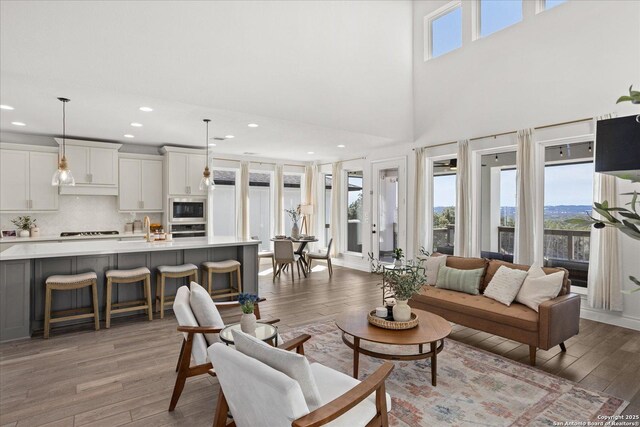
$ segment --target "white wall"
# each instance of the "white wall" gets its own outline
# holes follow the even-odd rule
[[[632,83],[640,88],[640,1],[571,1],[536,15],[530,6],[534,1],[526,1],[524,21],[482,39],[471,41],[471,1],[463,0],[463,48],[424,62],[423,17],[448,2],[442,1],[414,1],[414,138],[421,146],[594,116],[614,111],[631,113],[631,105],[615,105],[616,98],[626,93]]]

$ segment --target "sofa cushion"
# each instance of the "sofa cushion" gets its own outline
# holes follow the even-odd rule
[[[186,286],[180,286],[177,291],[173,305],[173,309],[177,321],[180,326],[189,326],[196,327],[200,326],[191,308],[190,301],[190,289]],[[203,334],[198,333],[194,335],[192,349],[192,356],[197,366],[208,362],[207,355],[207,345]],[[186,340],[188,336],[187,333],[183,333]]]
[[[485,290],[484,295],[499,302],[508,306],[514,301],[524,281],[527,276],[527,272],[517,269],[512,269],[505,266],[500,266],[500,267]]]
[[[441,288],[448,289],[474,295],[479,294],[479,287],[485,269],[481,268],[470,270],[464,270],[442,266],[439,270],[436,283],[436,287]]]
[[[440,268],[446,264],[447,255],[434,255],[425,259],[425,264],[424,262],[426,273],[426,283],[430,285],[435,285]]]
[[[525,280],[516,297],[516,301],[529,307],[537,312],[539,311],[539,305],[558,296],[561,289],[563,279],[562,272],[558,272],[550,274],[546,274],[540,267],[532,266]]]
[[[497,260],[489,260],[485,276],[480,289],[483,293],[486,288],[499,268],[504,265],[505,266],[512,269],[517,269],[525,271],[529,271],[530,265],[515,264]],[[547,275],[561,271],[564,272],[563,282],[561,291],[559,295],[563,295],[570,292],[570,286],[568,278],[568,271],[563,268],[543,267],[542,269]]]
[[[419,292],[413,296],[413,300],[419,301],[427,304],[436,305],[440,308],[486,319],[491,321],[525,330],[536,332],[538,329],[538,313],[531,309],[519,303],[515,303],[510,306],[506,306],[482,295],[471,295],[449,290],[437,288],[430,286],[423,286]]]

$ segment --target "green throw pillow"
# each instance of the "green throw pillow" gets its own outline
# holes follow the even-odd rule
[[[441,266],[439,270],[436,283],[436,287],[446,289],[463,292],[473,295],[478,295],[480,282],[484,273],[484,268],[468,270],[457,269],[444,266]]]

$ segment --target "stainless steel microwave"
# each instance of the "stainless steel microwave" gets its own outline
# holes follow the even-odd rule
[[[207,198],[171,198],[169,201],[169,222],[173,223],[180,222],[188,222],[192,223],[199,222],[206,222],[207,218]]]

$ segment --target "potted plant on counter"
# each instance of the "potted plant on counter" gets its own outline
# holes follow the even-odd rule
[[[240,324],[241,330],[246,333],[255,336],[256,324],[256,317],[254,311],[255,304],[258,300],[258,296],[254,294],[245,293],[241,293],[238,297],[238,301],[240,305],[241,309],[243,313],[241,317]]]
[[[19,233],[19,237],[29,237],[31,228],[35,226],[36,220],[31,218],[30,216],[20,216],[12,220],[13,224],[20,229]]]
[[[386,286],[395,294],[396,303],[393,307],[393,317],[395,321],[409,321],[411,318],[411,309],[408,305],[408,301],[426,282],[424,268],[417,266],[408,266],[401,269],[393,269],[385,271],[385,276]]]

